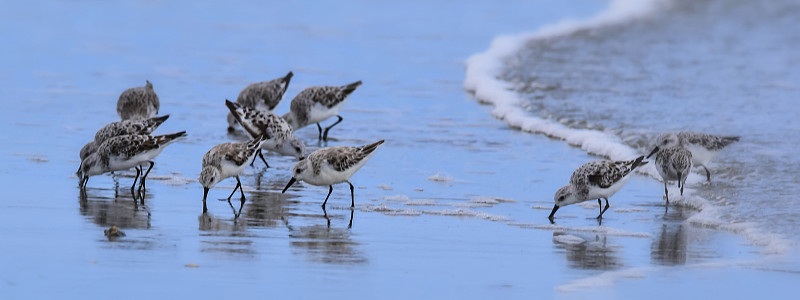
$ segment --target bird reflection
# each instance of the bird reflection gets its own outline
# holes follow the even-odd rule
[[[209,213],[204,213],[198,216],[199,229],[201,232],[201,252],[214,252],[237,256],[253,256],[257,254],[250,235],[246,232],[246,225],[235,218],[229,219],[219,218]]]
[[[348,226],[348,228],[331,227],[330,219],[327,215],[327,212],[323,210],[323,218],[327,220],[325,225],[319,224],[304,226],[293,226],[286,222],[286,226],[290,231],[291,245],[302,252],[306,254],[311,261],[335,264],[361,264],[369,262],[356,248],[359,244],[351,239],[351,233]],[[350,222],[352,225],[352,210],[350,210]]]
[[[658,238],[654,240],[651,246],[651,258],[657,263],[665,265],[681,265],[686,263],[687,257],[687,236],[683,224],[662,224],[662,230]]]
[[[557,242],[556,237],[565,233],[556,232],[553,234],[555,246],[566,250],[566,258],[570,263],[568,267],[580,269],[605,270],[612,270],[621,268],[623,266],[616,252],[608,246],[607,236],[596,235],[593,237],[582,237],[584,242],[577,244],[566,244]]]
[[[113,198],[101,196],[106,189],[88,188],[80,192],[79,199],[79,204],[80,214],[86,217],[94,223],[104,228],[111,226],[116,226],[120,228],[125,228],[150,229],[150,213],[146,206],[140,204],[130,195],[126,193],[121,193]]]
[[[240,216],[248,226],[254,226],[271,228],[282,225],[288,210],[286,206],[287,203],[280,193],[268,192],[259,192],[251,192],[250,200],[246,204],[245,210]]]

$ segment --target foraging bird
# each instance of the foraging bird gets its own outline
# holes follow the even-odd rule
[[[203,213],[207,213],[206,199],[209,190],[222,180],[231,177],[235,177],[238,183],[228,198],[228,202],[238,188],[241,193],[241,201],[243,206],[245,198],[239,176],[250,161],[252,161],[265,140],[269,139],[270,135],[269,130],[265,130],[263,134],[257,138],[246,142],[236,142],[220,144],[213,147],[203,156],[202,163],[202,169],[198,180],[204,188],[203,205]]]
[[[667,186],[668,181],[677,180],[681,195],[683,195],[684,185],[692,166],[693,155],[692,152],[680,146],[673,146],[675,147],[665,148],[655,147],[647,157],[649,157],[657,153],[655,160],[655,166],[657,171],[664,180],[666,204],[669,205],[669,200]]]
[[[286,76],[267,81],[253,83],[244,88],[237,97],[236,103],[245,108],[262,110],[271,112],[277,107],[286,91],[293,75],[291,70]],[[238,124],[232,114],[227,114],[227,121],[229,125],[228,130],[232,132]]]
[[[137,119],[144,119],[153,117],[158,113],[160,105],[159,99],[153,88],[152,82],[146,81],[146,85],[142,87],[136,87],[125,90],[119,97],[117,104],[117,112],[122,120]]]
[[[291,111],[282,116],[292,127],[295,131],[310,124],[316,123],[319,131],[319,140],[326,141],[330,129],[342,121],[343,119],[338,113],[348,96],[356,90],[362,83],[360,80],[356,82],[342,86],[317,86],[306,88],[294,97],[291,103],[290,110]],[[319,123],[331,117],[335,115],[338,119],[335,123],[325,128],[324,133]]]
[[[113,122],[106,125],[95,133],[94,140],[88,143],[81,149],[80,154],[81,161],[90,154],[96,151],[97,147],[106,140],[113,137],[124,135],[149,135],[154,131],[165,121],[169,118],[169,114],[163,116],[146,119],[126,120]]]
[[[283,194],[296,181],[304,181],[310,184],[320,186],[329,185],[329,191],[322,205],[323,210],[333,190],[332,185],[334,184],[347,182],[349,184],[351,193],[351,208],[354,207],[354,186],[349,181],[350,177],[366,163],[370,159],[374,152],[384,141],[384,139],[374,143],[358,147],[344,146],[340,146],[324,148],[317,150],[310,154],[306,159],[299,162],[292,168],[292,177],[282,192]]]
[[[133,194],[136,181],[143,172],[142,165],[148,162],[150,166],[141,178],[140,189],[146,189],[145,179],[154,165],[153,159],[162,152],[165,147],[175,142],[179,138],[186,136],[186,132],[182,131],[177,133],[156,136],[142,135],[124,135],[111,138],[103,142],[98,148],[96,152],[89,155],[82,161],[78,175],[81,179],[80,185],[84,190],[88,182],[89,177],[109,172],[124,170],[136,167],[137,173],[134,182],[131,188],[132,195]]]
[[[610,161],[606,160],[589,162],[583,165],[574,171],[567,186],[562,187],[556,192],[554,197],[555,205],[548,218],[552,221],[555,213],[559,208],[568,205],[583,202],[588,200],[597,199],[600,209],[600,213],[596,219],[601,219],[604,212],[610,207],[608,199],[622,188],[636,168],[647,164],[647,161],[643,161],[644,155],[633,160],[627,161]],[[601,198],[605,199],[606,205],[602,206]]]
[[[708,163],[717,156],[722,149],[731,144],[740,140],[739,136],[730,136],[724,137],[707,134],[699,132],[683,131],[675,133],[664,133],[658,136],[656,140],[654,152],[658,152],[658,148],[663,149],[680,146],[690,151],[692,155],[692,164],[696,166],[702,166],[706,173],[707,177],[707,181],[710,181],[710,172],[707,167]]]
[[[283,119],[271,112],[248,108],[232,102],[226,99],[226,105],[235,118],[250,135],[253,139],[263,134],[261,128],[266,128],[270,130],[270,138],[262,143],[262,149],[276,152],[282,155],[291,156],[295,157],[299,159],[303,159],[305,154],[305,146],[300,140],[293,136],[293,131],[290,125]],[[269,167],[260,150],[257,154],[262,160]]]

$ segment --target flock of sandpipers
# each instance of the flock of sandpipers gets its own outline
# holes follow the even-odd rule
[[[283,193],[298,180],[314,185],[329,186],[329,192],[322,205],[323,210],[335,184],[348,182],[351,193],[351,208],[354,207],[354,188],[349,178],[366,163],[383,140],[359,147],[343,146],[321,148],[306,156],[305,144],[293,136],[293,131],[311,124],[317,124],[320,140],[327,141],[329,130],[344,119],[338,113],[348,96],[361,85],[361,81],[341,86],[315,86],[304,89],[293,98],[289,112],[280,117],[272,113],[284,96],[293,74],[289,72],[286,76],[267,81],[250,84],[242,90],[235,103],[227,100],[229,132],[240,126],[253,138],[249,141],[223,143],[213,147],[202,157],[202,169],[198,180],[204,188],[203,203],[203,213],[207,212],[206,200],[209,190],[225,178],[236,177],[237,183],[228,200],[239,190],[242,204],[246,200],[239,177],[247,165],[252,165],[257,155],[269,167],[261,151],[268,150],[282,155],[293,156],[301,160],[292,167],[292,178],[283,190]],[[110,123],[96,132],[94,140],[86,144],[80,151],[81,163],[77,173],[80,179],[80,188],[85,191],[90,176],[134,168],[137,172],[130,190],[135,199],[140,198],[142,203],[146,189],[146,178],[155,164],[153,160],[168,145],[185,136],[185,131],[162,135],[151,135],[170,115],[158,116],[160,102],[151,82],[147,81],[145,86],[127,89],[120,96],[117,103],[117,112],[122,120]],[[338,117],[337,121],[324,129],[318,124],[334,116]],[[136,189],[137,179],[140,185]]]
[[[337,113],[348,97],[361,85],[360,81],[341,86],[315,86],[304,89],[292,99],[289,112],[280,117],[272,112],[282,99],[294,74],[290,71],[286,76],[249,85],[241,91],[235,103],[227,100],[229,132],[240,126],[253,138],[245,142],[230,142],[213,146],[202,158],[202,169],[198,180],[203,185],[203,213],[207,212],[206,200],[209,190],[226,178],[235,177],[237,182],[227,201],[239,190],[241,194],[242,207],[246,199],[239,177],[247,165],[252,165],[257,155],[269,167],[261,151],[266,150],[300,159],[292,169],[292,176],[282,193],[298,180],[317,186],[329,186],[329,191],[322,205],[323,210],[335,184],[348,182],[351,195],[351,208],[354,208],[354,186],[349,181],[350,177],[366,163],[383,140],[363,146],[341,146],[321,148],[306,156],[305,144],[293,136],[293,131],[311,124],[317,124],[320,141],[327,141],[330,129],[344,119]],[[80,179],[80,186],[84,191],[90,176],[134,168],[137,172],[130,192],[143,201],[147,177],[154,164],[153,159],[168,145],[185,136],[185,131],[170,134],[151,136],[152,132],[170,116],[157,116],[160,104],[152,85],[148,80],[145,86],[127,89],[120,96],[117,103],[117,112],[122,120],[110,123],[97,131],[93,141],[86,144],[80,151],[81,163],[77,173]],[[688,175],[693,165],[704,167],[708,182],[711,174],[706,165],[725,147],[740,137],[721,137],[698,132],[661,133],[648,157],[655,155],[655,168],[664,181],[666,202],[669,206],[668,181],[677,181],[681,196]],[[600,209],[599,220],[609,207],[608,198],[621,189],[635,169],[648,163],[643,156],[627,161],[602,160],[586,163],[574,171],[567,186],[560,188],[554,196],[555,204],[549,216],[552,223],[556,211],[563,206],[597,199]],[[335,116],[338,120],[323,130],[319,123]],[[140,177],[139,188],[135,185]]]
[[[669,193],[667,187],[669,181],[676,181],[682,196],[684,189],[685,182],[693,165],[702,166],[706,173],[707,180],[711,181],[711,173],[706,166],[725,147],[734,142],[740,141],[738,136],[726,137],[716,136],[699,132],[683,131],[675,133],[663,133],[656,138],[654,147],[647,157],[655,156],[655,166],[664,183],[664,195],[667,207],[669,203]],[[625,161],[612,161],[606,160],[589,162],[576,169],[570,178],[569,185],[563,187],[558,190],[554,197],[555,204],[549,216],[549,220],[553,223],[554,215],[560,207],[585,201],[597,199],[600,209],[597,219],[602,219],[602,215],[609,207],[608,198],[621,189],[635,169],[648,163],[643,155],[633,160]],[[601,199],[605,200],[605,206],[602,205]]]

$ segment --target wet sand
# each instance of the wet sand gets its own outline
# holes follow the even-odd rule
[[[45,12],[16,7],[21,13],[2,24],[15,21],[32,27],[32,32],[8,34],[18,61],[5,58],[3,123],[5,148],[0,173],[6,195],[0,205],[0,229],[6,242],[0,243],[0,293],[11,298],[81,296],[94,298],[284,296],[303,298],[336,297],[379,298],[516,298],[672,296],[725,289],[731,295],[784,284],[794,276],[765,270],[760,250],[733,233],[694,227],[684,222],[694,209],[663,206],[661,183],[635,176],[622,191],[610,199],[612,205],[601,225],[594,218],[598,210],[594,202],[561,208],[553,225],[547,219],[555,190],[566,183],[573,169],[594,158],[557,140],[509,129],[461,89],[464,58],[484,48],[495,33],[533,27],[525,14],[505,15],[514,9],[474,5],[457,7],[465,21],[444,13],[453,5],[418,3],[377,8],[361,3],[341,21],[325,14],[325,7],[304,11],[300,21],[278,14],[277,20],[253,21],[260,15],[245,7],[218,8],[229,17],[218,17],[211,7],[178,10],[178,4],[138,3],[126,8],[142,15],[132,24],[88,13],[86,24],[55,12],[80,10],[91,4],[57,5]],[[233,99],[248,82],[275,78],[289,69],[296,74],[278,113],[288,110],[289,99],[306,86],[364,81],[341,111],[344,121],[331,130],[331,141],[321,146],[312,125],[296,133],[312,150],[322,146],[357,145],[387,139],[371,160],[351,180],[356,186],[356,210],[350,210],[347,185],[335,186],[326,212],[319,208],[328,189],[298,183],[281,196],[294,159],[269,155],[269,170],[259,162],[242,177],[247,197],[240,219],[233,218],[240,201],[214,201],[226,197],[236,182],[229,178],[209,193],[209,214],[201,214],[202,187],[196,182],[202,155],[215,144],[243,138],[226,132],[224,98]],[[85,196],[80,193],[74,174],[79,148],[104,124],[115,120],[115,99],[124,88],[143,84],[145,78],[153,82],[162,102],[161,111],[172,116],[157,132],[189,131],[188,138],[167,148],[156,160],[144,205],[134,204],[128,190],[132,178],[120,177],[118,193],[110,176],[91,177]],[[600,8],[591,6],[552,6],[537,13],[542,24],[555,21],[549,9],[582,16]],[[120,227],[127,236],[109,242],[102,231],[112,225]],[[36,26],[24,16],[51,17]],[[301,11],[283,2],[276,10]],[[429,23],[412,22],[419,12]],[[107,25],[101,31],[88,21]]]

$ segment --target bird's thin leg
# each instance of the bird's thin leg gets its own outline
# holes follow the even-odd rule
[[[153,167],[154,166],[154,162],[152,161],[148,161],[150,165],[148,169],[140,181],[140,193],[146,190],[146,178]]]
[[[324,206],[324,205],[322,206],[323,212],[323,217],[326,219],[327,223],[327,227],[329,230],[331,223],[331,221],[327,214],[327,212]]]
[[[258,155],[260,158],[265,164],[268,169],[270,167],[268,163],[266,161],[262,153],[261,149],[258,150]]]
[[[243,192],[243,187],[240,182],[240,180],[238,176],[236,176],[237,182],[237,183],[239,186],[240,187],[239,190],[241,194],[242,203],[244,203],[245,199],[245,194]]]
[[[140,165],[135,167],[137,173],[134,180],[133,184],[131,187],[131,193],[134,198],[134,202],[136,200],[136,196],[134,192],[137,181],[141,173]]]
[[[350,219],[348,226],[348,229],[352,228],[353,218],[354,214],[354,210],[351,210]]]
[[[667,182],[666,180],[664,181],[665,189],[666,204],[668,207],[669,203],[668,192],[667,186]]]
[[[329,188],[329,193],[327,195],[325,200],[322,205],[323,211],[325,208],[325,206],[327,202],[329,197],[331,194],[333,190],[332,185],[330,185]]]
[[[706,168],[708,167],[704,166],[703,167],[705,170],[707,174],[707,181],[710,182],[710,171]]]
[[[682,197],[683,195],[684,188],[685,186],[685,181],[687,177],[688,179],[688,173],[687,175],[682,181],[680,191]]]
[[[349,184],[351,193],[351,209],[354,208],[354,186],[348,181],[346,182]]]
[[[318,136],[319,140],[322,140],[322,128],[319,123],[316,123],[317,127],[318,127],[319,137]]]
[[[80,181],[79,184],[79,186],[80,190],[85,191],[86,187],[88,183],[88,176],[83,176]]]
[[[229,201],[232,196],[241,185],[237,175],[237,184],[232,192],[227,199]]]
[[[606,204],[604,208],[601,213],[601,218],[602,216],[602,214],[609,209],[610,205],[607,198],[602,198],[605,200]]]
[[[327,142],[328,133],[330,129],[342,121],[343,119],[344,118],[339,115],[337,115],[338,120],[334,123],[326,128],[322,137],[322,140],[326,142]]]

